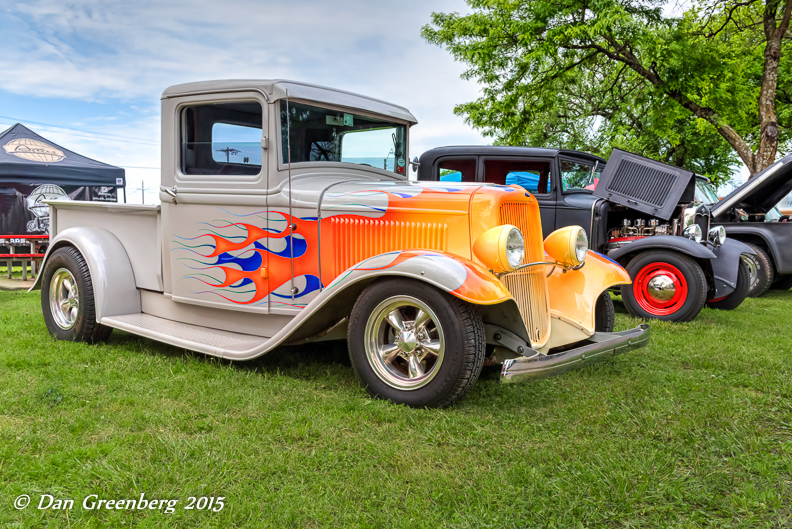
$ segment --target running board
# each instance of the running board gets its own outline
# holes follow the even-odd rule
[[[239,353],[262,347],[270,338],[213,329],[201,326],[182,323],[142,313],[129,314],[102,318],[101,324],[182,348],[219,357],[226,357],[228,353]]]

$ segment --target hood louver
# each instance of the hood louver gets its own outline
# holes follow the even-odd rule
[[[693,180],[693,173],[689,171],[616,149],[612,153],[605,167],[595,190],[594,195],[666,220],[670,218],[683,195]]]

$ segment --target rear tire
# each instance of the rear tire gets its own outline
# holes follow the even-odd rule
[[[708,287],[705,275],[700,265],[690,257],[673,251],[649,250],[638,255],[628,263],[626,268],[634,284],[621,286],[622,299],[628,312],[635,317],[646,319],[654,319],[677,322],[691,321],[701,310],[705,304]]]
[[[480,315],[472,305],[422,282],[405,279],[389,279],[373,283],[359,297],[350,316],[348,339],[351,363],[361,383],[372,396],[413,407],[445,407],[451,405],[469,391],[480,375],[486,352],[486,341],[483,323]]]
[[[75,247],[63,247],[54,251],[47,261],[42,274],[41,301],[44,319],[48,330],[52,336],[59,340],[94,343],[106,341],[113,328],[99,324],[96,320],[96,314],[93,289],[89,269],[81,253]]]
[[[748,297],[759,297],[765,294],[770,288],[775,278],[773,262],[770,257],[762,247],[752,243],[745,243],[754,251],[756,255],[750,257],[754,260],[756,267],[756,280],[750,285]]]
[[[604,332],[608,333],[613,332],[615,321],[615,307],[609,292],[606,289],[599,297],[595,306],[595,332]]]
[[[748,295],[750,284],[750,273],[748,267],[741,258],[739,264],[737,281],[735,289],[728,295],[717,300],[708,301],[707,305],[709,308],[721,310],[732,310],[739,306],[744,301]]]

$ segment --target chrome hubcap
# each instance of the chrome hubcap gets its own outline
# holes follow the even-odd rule
[[[80,300],[78,288],[73,276],[69,270],[61,268],[54,273],[50,282],[49,297],[51,313],[56,324],[64,330],[68,330],[73,327],[78,316]]]
[[[758,268],[756,262],[752,256],[743,254],[741,258],[743,262],[746,266],[748,270],[749,274],[749,285],[753,285],[757,281],[758,277]]]
[[[373,370],[382,381],[394,388],[402,390],[413,390],[424,386],[432,380],[438,372],[444,356],[445,341],[442,328],[437,324],[437,316],[424,302],[410,296],[396,296],[385,300],[376,307],[367,321],[365,346],[367,358]]]
[[[648,296],[655,300],[663,302],[668,301],[672,299],[676,291],[675,285],[672,278],[666,275],[657,275],[650,280],[647,285],[647,292]]]

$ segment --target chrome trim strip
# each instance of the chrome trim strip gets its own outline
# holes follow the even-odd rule
[[[593,342],[574,349],[545,356],[539,356],[528,358],[507,359],[503,365],[501,376],[501,383],[515,383],[558,375],[570,370],[575,369],[636,349],[646,346],[650,338],[650,327],[646,324],[642,324],[635,328],[625,331],[609,333],[596,333],[586,341]]]

